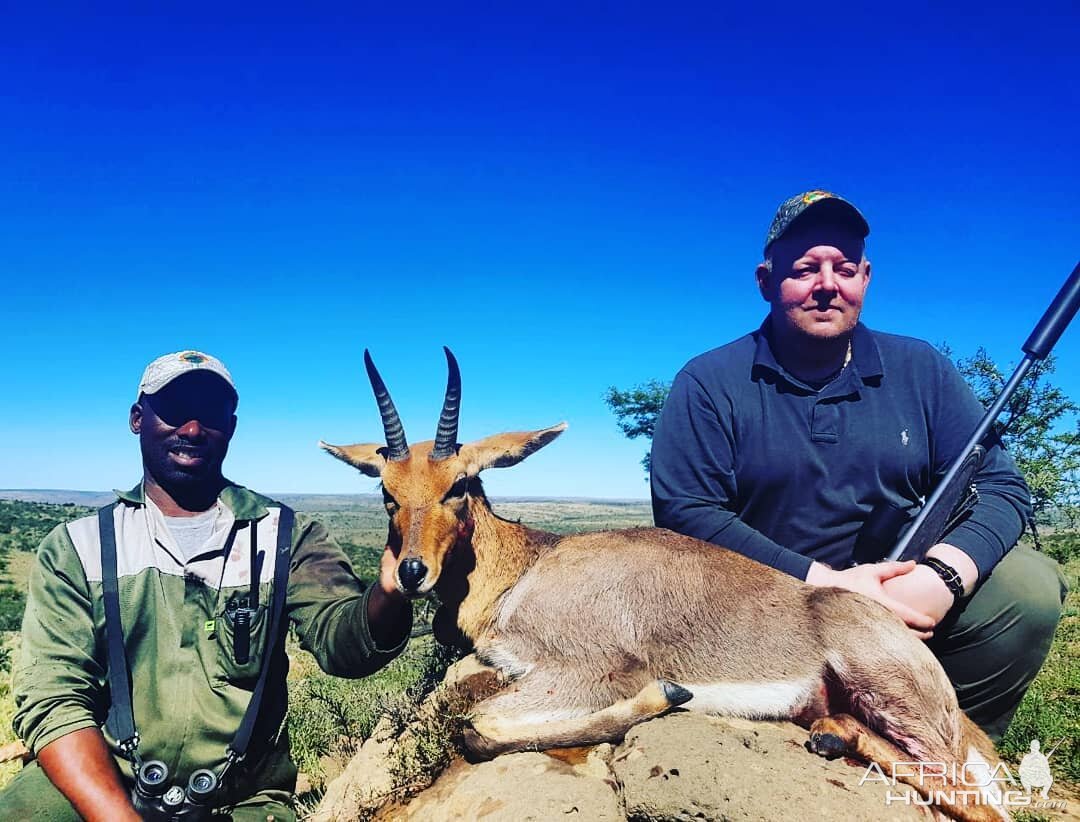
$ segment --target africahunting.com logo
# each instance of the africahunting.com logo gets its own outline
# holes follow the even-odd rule
[[[1067,801],[1050,799],[1049,792],[1053,779],[1048,760],[1062,743],[1058,742],[1046,753],[1041,752],[1038,739],[1032,741],[1015,774],[1006,763],[1000,762],[993,766],[979,760],[962,764],[938,762],[896,761],[885,767],[872,762],[859,780],[859,785],[878,783],[887,786],[885,805],[990,805],[1006,809],[1022,808],[1061,811],[1067,810]]]

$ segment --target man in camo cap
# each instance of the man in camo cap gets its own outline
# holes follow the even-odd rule
[[[1064,579],[1051,559],[1015,545],[1031,512],[1028,488],[998,440],[992,439],[974,480],[979,496],[971,511],[917,562],[873,562],[852,566],[853,550],[873,510],[891,509],[911,517],[962,450],[984,411],[951,362],[924,341],[870,330],[859,319],[872,274],[865,244],[870,225],[857,207],[837,194],[819,189],[798,194],[781,203],[767,232],[754,279],[770,311],[759,329],[689,361],[677,375],[655,429],[651,458],[651,482],[655,524],[728,547],[814,585],[834,586],[862,593],[888,607],[929,643],[956,687],[961,707],[994,738],[999,738],[1047,654],[1065,595]]]

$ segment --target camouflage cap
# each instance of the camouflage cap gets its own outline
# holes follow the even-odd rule
[[[846,200],[831,192],[823,190],[812,190],[794,196],[786,200],[779,206],[766,237],[764,251],[767,255],[769,246],[778,239],[800,218],[809,211],[813,210],[816,215],[828,210],[840,222],[845,222],[854,226],[865,239],[870,230],[866,220],[856,207]]]
[[[235,384],[229,372],[222,362],[213,356],[194,350],[185,350],[164,355],[151,362],[144,371],[138,387],[137,398],[143,394],[154,394],[179,377],[194,371],[207,371],[219,377],[237,394]]]

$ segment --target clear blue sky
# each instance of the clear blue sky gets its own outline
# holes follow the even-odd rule
[[[863,319],[872,327],[948,343],[962,355],[981,345],[1008,364],[1080,255],[1080,60],[1077,4],[1064,2],[999,9],[982,3],[943,11],[942,4],[760,4],[761,12],[719,3],[493,4],[169,4],[163,12],[98,4],[11,4],[0,29],[0,269],[3,285],[0,488],[101,489],[132,484],[140,473],[137,441],[126,429],[126,414],[145,362],[166,351],[195,346],[223,358],[239,383],[240,423],[227,468],[232,479],[267,492],[369,492],[376,484],[316,449],[315,442],[377,441],[382,432],[360,357],[370,347],[415,442],[433,436],[445,378],[441,344],[454,349],[464,374],[461,440],[569,421],[564,437],[516,468],[486,473],[489,494],[646,497],[639,461],[646,445],[624,440],[601,398],[606,387],[670,378],[688,358],[756,327],[766,310],[752,283],[763,237],[779,200],[810,187],[828,187],[852,199],[870,219],[873,278]],[[1080,393],[1080,321],[1059,344],[1059,383],[1076,399]]]

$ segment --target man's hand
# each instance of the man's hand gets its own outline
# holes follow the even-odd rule
[[[380,567],[379,584],[385,594],[401,596],[397,584],[396,570],[397,566],[397,557],[388,544],[384,549],[380,563]]]
[[[396,581],[397,558],[388,544],[381,558],[379,579],[368,599],[368,625],[378,648],[383,649],[393,649],[404,640],[412,625],[412,607],[408,599],[399,591]]]
[[[805,580],[810,585],[836,587],[862,594],[882,604],[899,617],[922,639],[929,639],[940,617],[935,618],[906,601],[900,594],[908,593],[905,587],[894,594],[888,585],[911,575],[916,566],[914,559],[903,562],[883,562],[861,565],[839,571],[817,562],[813,563]],[[939,583],[944,589],[944,585],[931,570],[927,568]]]
[[[885,581],[882,586],[888,595],[922,614],[932,621],[935,627],[954,605],[954,596],[943,581],[933,569],[925,565],[916,565],[911,572]]]
[[[902,602],[929,617],[934,619],[935,625],[942,620],[955,603],[954,596],[939,575],[927,565],[918,565],[911,573],[891,579],[884,583],[884,588],[888,595]],[[968,555],[960,549],[946,543],[939,543],[927,550],[927,556],[939,559],[955,569],[963,582],[965,596],[970,595],[978,579],[978,568]]]

